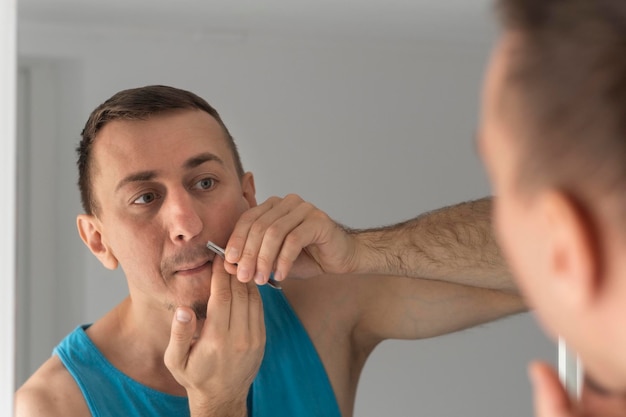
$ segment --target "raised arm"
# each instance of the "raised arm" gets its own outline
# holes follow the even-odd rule
[[[274,197],[245,213],[236,226],[226,248],[227,269],[244,282],[254,278],[260,283],[267,280],[271,271],[275,271],[278,281],[288,276],[302,278],[325,274],[375,274],[423,278],[510,292],[516,292],[514,283],[496,245],[491,226],[491,198],[457,204],[420,215],[414,219],[388,227],[363,230],[349,229],[335,222],[313,205],[294,195],[283,198]]]
[[[462,203],[423,214],[411,220],[391,226],[372,229],[349,231],[356,241],[357,254],[354,272],[383,274],[427,278],[477,287],[516,292],[516,288],[495,241],[491,225],[492,198],[483,199]]]

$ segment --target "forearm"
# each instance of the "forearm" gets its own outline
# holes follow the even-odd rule
[[[423,278],[457,283],[477,287],[511,291],[517,291],[512,278],[495,241],[491,223],[491,198],[484,198],[479,200],[463,203],[429,212],[409,221],[388,227],[373,229],[352,231],[358,242],[358,272],[388,274]]]

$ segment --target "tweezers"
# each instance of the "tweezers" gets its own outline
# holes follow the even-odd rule
[[[221,257],[221,258],[225,259],[225,253],[224,249],[214,243],[210,241],[208,241],[206,245],[207,248],[215,253]],[[276,289],[282,289],[278,283],[278,282],[273,279],[273,274],[271,274],[269,279],[267,283],[270,286]]]

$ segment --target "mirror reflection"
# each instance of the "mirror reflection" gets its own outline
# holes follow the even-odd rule
[[[320,3],[298,6],[278,1],[240,9],[227,2],[187,2],[184,9],[107,3],[96,9],[71,0],[51,8],[44,1],[22,0],[19,11],[19,103],[20,189],[17,370],[18,386],[49,357],[55,345],[80,324],[95,322],[129,294],[122,270],[108,271],[80,240],[75,219],[82,211],[78,189],[75,149],[85,122],[94,108],[120,90],[154,84],[171,85],[194,92],[216,107],[238,146],[244,168],[254,173],[257,201],[295,192],[341,223],[354,228],[392,224],[436,208],[488,195],[489,187],[474,148],[473,139],[481,78],[493,36],[488,1],[441,6],[382,2],[366,7]],[[397,415],[413,415],[418,409],[425,415],[530,415],[532,402],[524,368],[531,357],[555,361],[555,347],[546,340],[527,313],[470,329],[420,341],[386,341],[377,347],[365,365],[357,391],[354,415],[377,416],[397,409]]]

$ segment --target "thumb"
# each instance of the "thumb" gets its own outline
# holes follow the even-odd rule
[[[569,417],[574,416],[573,406],[555,371],[548,364],[536,362],[532,364],[529,369],[530,378],[533,385],[535,409],[535,417]]]
[[[186,366],[195,331],[196,323],[195,315],[191,309],[187,307],[178,307],[175,312],[172,323],[170,338],[169,343],[165,352],[164,359],[165,365],[174,375],[176,370],[181,370],[186,368]]]

